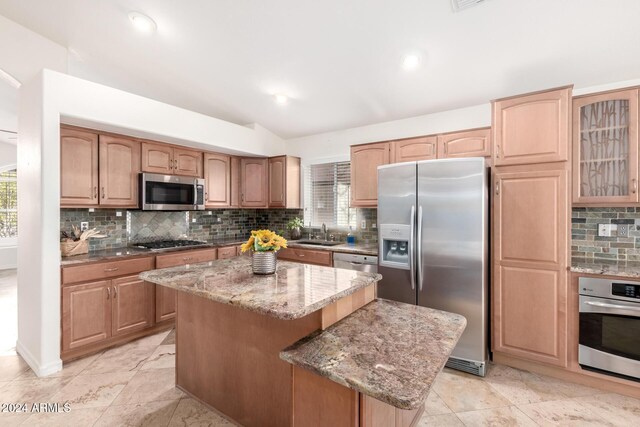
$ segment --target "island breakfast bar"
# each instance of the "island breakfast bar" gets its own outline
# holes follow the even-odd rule
[[[382,277],[377,274],[280,261],[275,275],[259,276],[252,273],[250,257],[243,256],[224,260],[151,271],[140,274],[140,278],[146,281],[178,290],[176,326],[176,384],[183,391],[213,408],[235,422],[247,426],[293,426],[293,377],[291,365],[280,359],[279,354],[285,348],[316,331],[324,329],[374,300],[375,284]]]

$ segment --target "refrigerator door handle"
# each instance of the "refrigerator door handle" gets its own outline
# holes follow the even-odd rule
[[[423,286],[423,282],[422,259],[422,206],[418,206],[418,214],[417,221],[418,225],[416,241],[417,241],[417,259],[418,269],[417,267],[418,275],[418,281],[419,291],[421,291]]]
[[[411,280],[411,284],[412,290],[415,290],[415,275],[416,277],[415,268],[415,254],[414,249],[415,241],[415,224],[416,220],[415,213],[415,205],[412,205],[411,209],[410,220],[410,236],[409,243],[409,263]]]

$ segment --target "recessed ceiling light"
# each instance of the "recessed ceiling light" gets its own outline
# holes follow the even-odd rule
[[[20,88],[21,84],[21,82],[14,77],[12,75],[0,68],[0,79],[2,79],[15,88]]]
[[[420,60],[419,56],[418,56],[414,54],[408,54],[410,55],[405,55],[402,61],[402,65],[405,70],[412,70],[418,67]]]
[[[286,95],[282,94],[275,94],[274,97],[275,102],[280,105],[284,105],[288,103],[288,98]]]
[[[157,28],[156,23],[149,17],[139,12],[130,12],[128,16],[131,22],[138,31],[145,33],[150,33],[154,32]]]

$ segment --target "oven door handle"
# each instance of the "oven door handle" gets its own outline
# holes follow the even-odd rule
[[[606,308],[617,309],[635,311],[640,312],[640,306],[636,307],[635,306],[631,306],[615,304],[605,303],[594,301],[584,301],[584,304],[587,305],[603,308]]]

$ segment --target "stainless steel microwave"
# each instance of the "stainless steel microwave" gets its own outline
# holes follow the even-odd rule
[[[140,206],[142,210],[165,210],[169,211],[188,210],[205,210],[204,193],[204,179],[191,177],[145,173],[140,173],[140,185],[139,192],[141,200]]]

